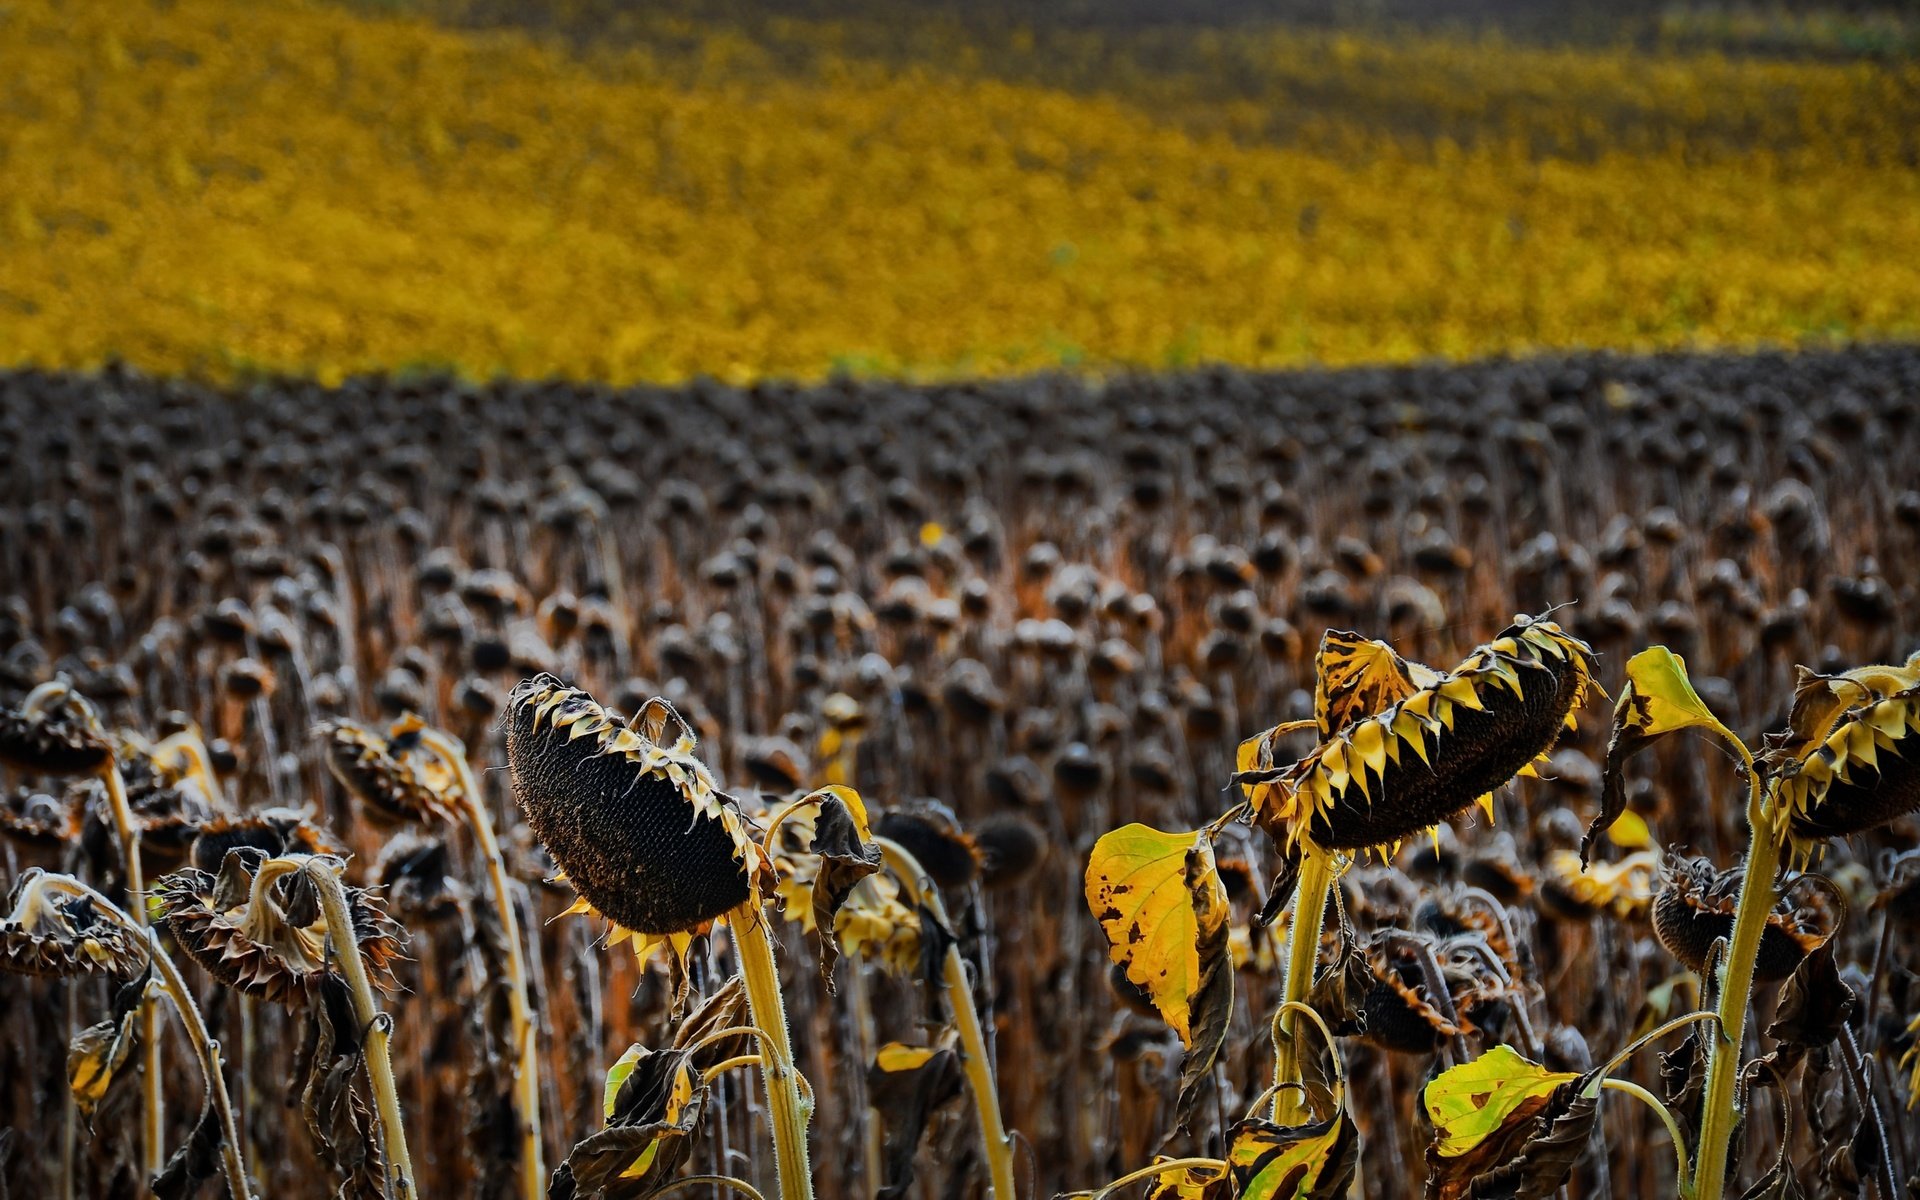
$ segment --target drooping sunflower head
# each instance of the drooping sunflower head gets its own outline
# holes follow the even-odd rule
[[[1771,774],[1776,800],[1786,815],[1795,858],[1802,863],[1816,855],[1826,840],[1866,831],[1920,810],[1920,653],[1901,666],[1870,666],[1829,677],[1802,669],[1787,732],[1773,739],[1762,757]]]
[[[147,960],[146,950],[133,933],[101,914],[91,897],[83,894],[62,894],[46,884],[60,877],[48,877],[36,869],[24,874],[15,889],[8,916],[0,920],[0,970],[12,973],[52,977],[71,977],[89,974],[128,976],[140,969]]]
[[[186,955],[219,981],[244,993],[277,1002],[291,1002],[314,992],[330,969],[338,948],[330,946],[328,929],[312,884],[297,871],[263,878],[261,869],[271,861],[266,853],[250,846],[228,851],[217,873],[188,867],[160,878],[155,890],[165,924]],[[393,986],[392,963],[400,957],[404,934],[367,890],[348,886],[346,893],[359,953],[371,981],[389,991]]]
[[[320,730],[329,771],[369,817],[388,826],[452,818],[452,805],[448,795],[458,784],[443,761],[433,755],[418,753],[413,734],[423,727],[417,718],[404,718],[385,733],[353,721],[341,720],[324,724]]]
[[[1595,686],[1592,649],[1550,620],[1522,618],[1445,675],[1405,661],[1379,642],[1370,656],[1348,655],[1332,670],[1323,648],[1321,691],[1317,712],[1321,743],[1307,756],[1283,766],[1274,753],[1285,725],[1241,746],[1239,780],[1246,790],[1256,820],[1288,854],[1307,842],[1331,851],[1388,848],[1479,803],[1490,811],[1491,793],[1545,758]]]
[[[238,817],[217,816],[200,825],[190,848],[190,865],[205,872],[218,872],[230,850],[251,847],[273,857],[290,854],[322,854],[344,856],[348,851],[330,832],[307,821],[301,812],[287,808],[269,808]]]
[[[643,954],[663,940],[682,949],[695,931],[759,893],[770,870],[753,829],[732,798],[719,791],[706,767],[695,757],[693,733],[664,700],[650,701],[632,722],[601,706],[587,693],[544,674],[520,683],[510,694],[506,711],[508,759],[515,796],[534,834],[547,848],[581,898],[574,910],[598,912],[617,924],[616,940],[639,934],[635,949]]]
[[[1658,940],[1677,959],[1695,973],[1703,971],[1716,941],[1731,938],[1744,871],[1737,867],[1721,871],[1705,858],[1685,858],[1663,865],[1662,885],[1653,905],[1653,923]],[[1812,890],[1806,903],[1790,909],[1782,905],[1768,914],[1755,967],[1755,979],[1763,984],[1787,979],[1802,961],[1836,932],[1840,915],[1835,894]]]
[[[0,707],[0,764],[31,774],[62,776],[94,774],[112,761],[112,745],[84,698],[60,685],[45,685],[36,689],[20,707]]]

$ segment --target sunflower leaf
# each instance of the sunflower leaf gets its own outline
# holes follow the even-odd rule
[[[1589,863],[1597,837],[1625,813],[1626,801],[1623,772],[1625,761],[1666,735],[1690,728],[1705,728],[1738,745],[1741,740],[1713,714],[1692,686],[1684,660],[1664,646],[1654,646],[1637,653],[1627,664],[1628,681],[1616,706],[1605,766],[1601,806],[1581,844],[1582,865]]]
[[[1260,1120],[1246,1120],[1233,1129],[1227,1156],[1237,1200],[1335,1200],[1346,1195],[1357,1170],[1360,1144],[1358,1129],[1344,1107],[1326,1120],[1289,1128]]]
[[[1520,1200],[1544,1200],[1564,1183],[1587,1146],[1600,1114],[1597,1073],[1552,1072],[1503,1045],[1444,1073],[1428,1084],[1422,1096],[1437,1133],[1428,1150],[1428,1200],[1461,1200],[1497,1196]]]
[[[1518,1117],[1538,1112],[1556,1089],[1578,1077],[1574,1072],[1551,1072],[1504,1045],[1498,1045],[1478,1058],[1447,1070],[1426,1085],[1422,1100],[1437,1133],[1433,1153],[1442,1158],[1465,1156]]]
[[[1094,846],[1085,875],[1085,894],[1091,910],[1107,935],[1111,960],[1123,967],[1130,982],[1146,991],[1160,1013],[1190,1049],[1195,1045],[1194,1002],[1206,981],[1202,953],[1227,925],[1228,904],[1224,887],[1218,876],[1210,843],[1202,832],[1165,833],[1137,823],[1104,834]],[[1220,938],[1219,954],[1225,951],[1225,938]]]
[[[840,954],[836,931],[836,916],[855,887],[882,866],[882,853],[872,839],[861,799],[851,788],[835,786],[826,788],[815,819],[810,851],[821,859],[811,888],[814,925],[821,942],[820,973],[830,993],[834,990],[833,971]]]
[[[884,1158],[885,1181],[869,1181],[879,1198],[905,1196],[914,1180],[913,1161],[931,1113],[960,1096],[964,1077],[958,1056],[951,1048],[907,1046],[891,1042],[880,1049],[868,1071],[867,1086],[871,1106],[885,1117]]]

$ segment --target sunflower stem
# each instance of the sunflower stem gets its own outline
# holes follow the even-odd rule
[[[763,1076],[767,1090],[776,1160],[776,1181],[782,1200],[811,1200],[813,1193],[807,1145],[807,1127],[810,1109],[801,1101],[770,928],[757,900],[751,898],[728,914],[754,1025],[763,1031]]]
[[[414,1200],[417,1194],[391,1062],[390,1047],[391,1018],[379,1010],[360,953],[338,861],[316,856],[300,860],[302,871],[315,887],[334,946],[337,962],[352,995],[356,1017],[364,1032],[365,1062],[383,1133],[389,1176],[389,1193],[397,1200]]]
[[[994,1074],[963,960],[957,945],[948,945],[943,966],[943,983],[956,1031],[960,1036],[963,1066],[976,1107],[995,1200],[1015,1200],[1011,1139],[1007,1134],[998,1101]],[[912,892],[916,903],[926,908],[943,927],[950,924],[937,888],[912,854],[896,842],[883,837],[874,838],[890,868]]]
[[[142,1054],[142,1093],[143,1097],[142,1160],[148,1180],[159,1174],[164,1165],[164,1080],[162,1076],[162,1052],[158,1015],[151,996],[142,996],[137,1014]],[[131,919],[144,938],[148,923],[138,832],[127,797],[123,779],[111,755],[99,772],[107,793],[123,860]]]
[[[529,1005],[524,951],[507,870],[493,827],[461,744],[440,731],[430,727],[419,730],[420,742],[454,769],[460,787],[458,802],[486,860],[497,919],[507,948],[507,985],[514,1060],[515,1105],[521,1145],[519,1161],[522,1194],[526,1200],[542,1200],[547,1191],[540,1105],[540,1081],[536,1030]]]
[[[1305,844],[1288,936],[1288,959],[1280,1020],[1276,1026],[1272,1120],[1281,1125],[1301,1124],[1311,1116],[1303,1088],[1294,1085],[1302,1083],[1297,1020],[1292,1010],[1284,1009],[1287,1004],[1304,1004],[1312,985],[1333,871],[1331,857],[1316,845]]]
[[[1741,1116],[1737,1109],[1737,1081],[1758,952],[1768,917],[1780,899],[1776,881],[1782,847],[1781,819],[1762,796],[1760,777],[1749,753],[1736,743],[1746,765],[1749,790],[1750,843],[1730,947],[1721,965],[1717,1011],[1719,1036],[1708,1038],[1708,1069],[1695,1171],[1690,1192],[1692,1200],[1721,1200],[1727,1180],[1731,1138]]]
[[[1607,1078],[1602,1080],[1602,1087],[1634,1097],[1653,1110],[1665,1126],[1673,1146],[1676,1159],[1676,1181],[1684,1196],[1689,1185],[1689,1166],[1685,1140],[1676,1119],[1664,1103],[1645,1089],[1629,1081]]]
[[[1215,1171],[1224,1176],[1229,1166],[1224,1160],[1200,1157],[1191,1157],[1161,1161],[1129,1173],[1097,1190],[1071,1193],[1067,1193],[1063,1200],[1100,1200],[1134,1183],[1182,1170],[1198,1169]]]
[[[152,928],[77,879],[67,876],[42,876],[48,885],[85,897],[111,921],[140,938],[163,988],[178,1014],[188,1039],[197,1053],[214,1109],[222,1130],[222,1162],[231,1200],[248,1200],[250,1194],[236,1123],[225,1081],[219,1042],[212,1039],[187,983]]]

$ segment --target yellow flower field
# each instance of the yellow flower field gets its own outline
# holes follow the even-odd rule
[[[1497,43],[1270,34],[1236,45],[1190,47],[1175,68],[1121,75],[1104,88],[986,77],[961,53],[910,60],[840,48],[833,27],[782,24],[782,38],[816,47],[803,70],[787,70],[751,36],[678,20],[673,53],[630,39],[579,56],[514,31],[473,32],[332,7],[229,0],[10,0],[0,5],[0,362],[76,367],[119,356],[151,369],[225,375],[262,369],[339,374],[411,366],[624,380],[869,371],[941,376],[1054,366],[1340,363],[1574,346],[1720,345],[1920,334],[1919,67],[1910,64],[1790,63],[1522,48]],[[1257,78],[1231,93],[1209,79],[1209,53]],[[1337,85],[1337,105],[1307,103]]]

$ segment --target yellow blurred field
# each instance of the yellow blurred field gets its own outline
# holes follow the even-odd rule
[[[226,0],[17,0],[0,6],[0,362],[85,367],[118,356],[155,370],[223,375],[269,369],[320,374],[412,366],[617,380],[877,372],[943,377],[1062,366],[1341,363],[1585,346],[1731,345],[1920,334],[1919,68],[1910,63],[1763,61],[1289,33],[1204,38],[1100,76],[1119,32],[1037,49],[1086,61],[1036,64],[1028,79],[986,78],[967,54],[873,55],[837,26],[779,23],[777,46],[690,20],[666,21],[580,54],[515,31],[470,32],[346,9]]]

